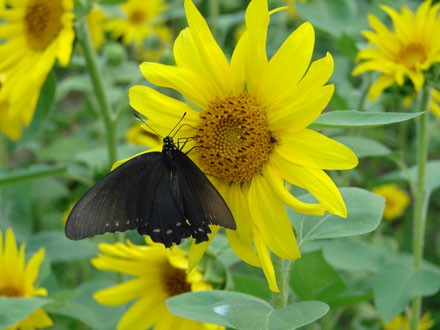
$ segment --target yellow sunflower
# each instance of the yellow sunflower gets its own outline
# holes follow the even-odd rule
[[[363,33],[370,46],[358,52],[357,58],[364,61],[354,69],[353,74],[358,75],[367,71],[379,71],[381,75],[370,88],[368,96],[370,100],[374,100],[387,88],[396,83],[402,87],[407,76],[418,92],[425,83],[424,71],[428,70],[433,64],[440,62],[440,18],[438,14],[440,3],[431,6],[431,0],[423,2],[415,13],[404,6],[400,13],[384,4],[380,6],[390,17],[393,24],[393,30],[388,29],[377,17],[369,14],[369,22],[374,31],[364,31]]]
[[[156,29],[164,26],[157,23],[157,19],[160,14],[165,11],[166,5],[164,0],[151,0],[147,1],[143,0],[129,0],[121,5],[124,14],[124,18],[112,18],[107,24],[107,29],[111,31],[112,37],[116,39],[122,37],[123,43],[127,45],[134,44],[139,48],[142,44],[143,40],[155,34]]]
[[[187,144],[188,149],[197,145],[189,154],[211,179],[227,202],[236,220],[237,231],[226,230],[230,244],[243,261],[258,267],[262,267],[272,290],[278,290],[269,251],[285,259],[298,259],[300,255],[293,230],[285,209],[285,204],[300,212],[317,215],[328,211],[346,218],[346,207],[338,189],[323,169],[347,169],[355,167],[358,161],[354,153],[341,144],[307,128],[321,113],[333,95],[334,85],[325,85],[333,72],[333,60],[330,54],[310,64],[314,45],[314,28],[306,22],[290,35],[271,59],[266,58],[266,37],[270,15],[266,0],[251,0],[246,12],[246,31],[240,39],[229,62],[212,35],[206,22],[192,2],[188,0],[184,3],[189,26],[181,32],[174,44],[175,66],[144,62],[140,67],[144,76],[153,84],[177,90],[192,106],[142,85],[130,88],[129,95],[131,106],[148,118],[150,125],[163,135],[167,135],[186,112],[184,123],[176,137],[193,137]],[[285,180],[308,191],[318,199],[316,204],[306,204],[290,194],[285,188]],[[192,245],[190,253],[190,268],[197,264],[209,243]]]
[[[402,315],[397,315],[396,317],[384,324],[383,330],[410,330],[411,328],[409,319],[406,316]],[[418,325],[417,330],[428,330],[434,327],[435,322],[431,317],[430,313],[425,313],[421,319]]]
[[[102,253],[92,260],[92,264],[100,270],[111,271],[134,276],[134,278],[118,285],[98,291],[94,295],[94,299],[104,305],[113,306],[126,304],[131,301],[136,300],[127,310],[119,322],[116,329],[144,330],[154,326],[155,330],[163,329],[184,330],[188,329],[201,330],[220,330],[225,328],[215,325],[202,323],[177,317],[168,311],[165,300],[176,295],[193,291],[212,290],[211,285],[203,281],[203,275],[196,269],[187,274],[188,262],[186,253],[178,248],[166,249],[162,245],[148,241],[149,246],[137,246],[127,240],[127,244],[117,243],[113,244],[100,244],[99,248]]]
[[[440,117],[440,91],[436,89],[433,89],[432,92],[431,97],[430,110],[436,117]]]
[[[25,263],[25,246],[23,243],[18,249],[12,229],[7,229],[5,237],[5,241],[3,241],[3,234],[0,229],[0,296],[13,297],[23,297],[46,296],[48,292],[43,288],[35,288],[34,285],[37,278],[40,265],[44,258],[44,249],[40,249],[37,253],[33,255],[27,263]],[[29,316],[5,330],[46,328],[52,326],[53,322],[43,309],[40,308]]]
[[[388,184],[385,184],[372,189],[372,192],[381,196],[386,199],[386,203],[385,208],[383,214],[383,218],[387,220],[392,220],[401,216],[404,212],[410,202],[410,198],[408,194],[403,190],[399,188],[396,184],[392,183]]]
[[[87,23],[91,38],[94,48],[99,51],[105,41],[105,37],[104,30],[106,23],[107,16],[105,12],[102,11],[99,7],[95,5],[92,9],[87,16]]]
[[[10,0],[8,8],[0,8],[0,19],[5,20],[0,26],[0,72],[5,78],[0,90],[0,107],[2,122],[0,129],[10,138],[16,140],[21,136],[23,127],[28,126],[33,116],[40,89],[45,80],[47,75],[57,59],[61,66],[66,66],[69,62],[74,38],[73,23],[73,5],[72,0]]]

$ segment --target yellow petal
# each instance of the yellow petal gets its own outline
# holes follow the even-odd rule
[[[246,23],[248,34],[246,61],[246,69],[245,69],[247,88],[250,95],[256,99],[258,99],[258,95],[259,85],[261,81],[261,77],[264,73],[268,65],[266,51],[266,43],[267,31],[269,23],[269,14],[266,0],[253,0],[248,6],[246,12]]]
[[[30,258],[26,266],[25,272],[26,274],[26,281],[29,288],[32,288],[38,276],[39,270],[39,268],[41,264],[44,259],[45,254],[45,250],[42,248],[35,254]]]
[[[185,68],[183,68],[156,63],[143,62],[140,67],[142,73],[146,79],[155,85],[174,89],[180,93],[186,98],[198,105],[201,109],[205,109],[210,101],[211,101],[216,97],[215,93],[207,88],[211,85],[205,79],[198,74]]]
[[[371,86],[368,93],[368,100],[373,101],[379,97],[385,89],[386,89],[396,82],[393,76],[391,75],[381,75]]]
[[[266,107],[273,103],[274,100],[291,91],[294,86],[302,79],[309,66],[313,50],[315,40],[313,27],[310,23],[306,22],[294,31],[284,42],[269,62],[268,68],[265,76],[261,77],[261,82],[257,101],[261,106]]]
[[[244,90],[245,86],[245,71],[247,55],[248,44],[249,40],[247,31],[241,37],[236,46],[232,55],[230,64],[232,77],[232,89],[231,87],[232,92],[238,94]]]
[[[230,91],[231,79],[229,64],[222,50],[215,40],[206,22],[203,17],[192,2],[189,0],[185,0],[184,4],[188,22],[195,46],[200,54],[199,58],[202,62],[200,64],[203,68],[202,74],[205,79],[209,80],[211,85],[215,86],[215,91],[217,96],[222,96],[226,94]],[[186,55],[191,58],[191,54]]]
[[[279,289],[276,280],[275,272],[271,260],[269,250],[258,232],[254,232],[254,236],[255,246],[259,257],[261,261],[263,271],[268,282],[270,290],[274,292],[279,292]]]
[[[293,229],[282,201],[278,199],[270,184],[264,176],[264,171],[262,176],[256,175],[252,180],[249,190],[249,201],[248,199],[250,213],[252,217],[253,223],[264,242],[275,254],[284,259],[288,259],[293,260],[299,258],[300,255]]]
[[[304,167],[291,163],[275,151],[272,156],[273,162],[276,166],[278,171],[283,174],[284,179],[297,186],[305,189],[311,193],[321,204],[325,205],[327,209],[330,213],[338,215],[345,218],[347,214],[346,206],[338,189],[331,179],[323,170]]]
[[[305,129],[294,133],[286,132],[285,133],[276,147],[277,151],[286,159],[293,163],[307,167],[313,168],[333,170],[354,168],[358,164],[358,160],[355,154],[348,148],[342,144],[310,129]]]
[[[155,323],[159,320],[164,318],[171,317],[167,309],[163,298],[159,296],[149,295],[140,299],[131,306],[126,312],[118,323],[117,330],[143,330],[148,329]]]
[[[189,251],[188,262],[188,271],[186,272],[190,273],[199,263],[210,244],[215,235],[218,231],[221,228],[218,226],[210,226],[211,232],[212,233],[208,234],[209,239],[208,241],[197,244],[196,245],[194,240],[192,243]]]

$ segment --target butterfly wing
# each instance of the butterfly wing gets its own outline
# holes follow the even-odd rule
[[[77,203],[72,210],[67,220],[65,231],[66,236],[71,239],[77,240],[109,232],[126,231],[146,224],[151,215],[155,192],[161,177],[156,175],[163,165],[163,160],[160,152],[152,152],[140,155],[126,162],[107,175],[87,192]]]
[[[198,168],[188,156],[179,150],[175,150],[173,156],[176,163],[176,179],[178,182],[178,189],[175,189],[175,199],[183,205],[185,217],[190,221],[192,235],[196,240],[196,242],[207,240],[206,234],[210,232],[207,224],[219,225],[229,229],[236,229],[236,225],[232,214],[223,198],[201,170]]]

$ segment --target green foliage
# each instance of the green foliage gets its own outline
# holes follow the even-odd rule
[[[291,304],[283,308],[275,310],[268,302],[252,296],[240,293],[223,291],[206,291],[204,292],[193,292],[177,296],[167,300],[168,308],[177,315],[191,319],[209,323],[217,324],[237,329],[250,330],[257,329],[261,330],[278,329],[297,329],[314,321],[325,315],[328,311],[328,306],[322,302],[314,301],[304,301]]]
[[[0,328],[4,329],[9,327],[22,320],[33,313],[39,308],[51,302],[51,299],[41,298],[27,298],[5,297],[0,297]]]

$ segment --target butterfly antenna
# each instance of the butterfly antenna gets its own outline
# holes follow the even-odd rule
[[[133,113],[135,117],[143,123],[150,129],[158,136],[162,138],[164,137],[160,134],[149,125],[144,118],[143,118],[136,112]],[[184,118],[182,116],[182,118],[179,122]],[[174,131],[174,128],[173,129]]]
[[[186,112],[184,112],[181,118],[173,128],[170,132],[169,135],[169,137],[170,135],[173,139],[174,137],[178,132],[183,125],[180,126],[173,135],[171,135],[172,133],[179,125],[183,120],[186,115]]]

